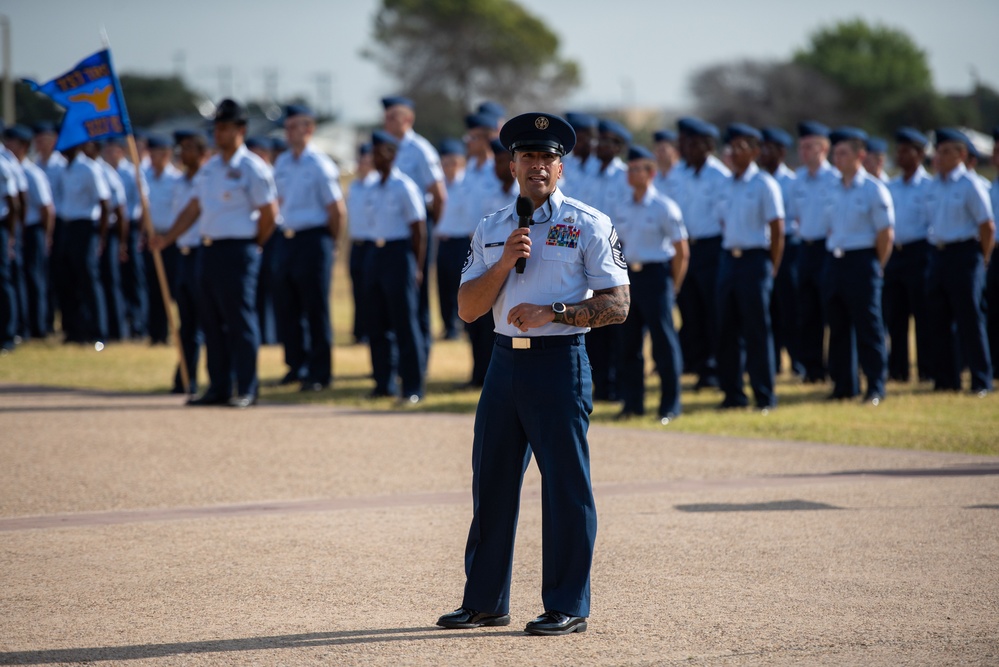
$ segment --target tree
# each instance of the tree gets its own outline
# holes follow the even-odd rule
[[[400,83],[401,92],[413,98],[418,107],[421,130],[433,139],[456,130],[454,124],[478,102],[484,99],[496,100],[513,110],[534,106],[551,108],[580,83],[579,68],[575,62],[563,59],[558,55],[559,39],[545,24],[512,0],[383,0],[374,23],[374,39],[380,50],[367,49],[363,54],[377,62]]]
[[[152,125],[157,122],[179,116],[189,115],[197,112],[199,96],[187,87],[178,76],[160,77],[153,77],[138,75],[122,74],[119,79],[132,125],[137,128]]]
[[[714,65],[695,72],[690,79],[690,87],[697,101],[698,115],[722,127],[734,121],[745,122],[756,126],[773,125],[790,128],[802,119],[811,118],[832,119],[839,113],[842,96],[838,87],[825,77],[804,66],[791,63],[744,60],[739,62]]]
[[[936,95],[926,54],[905,32],[883,26],[871,26],[857,18],[812,33],[808,47],[795,53],[793,62],[809,67],[822,74],[839,86],[843,96],[841,121],[865,127],[876,132],[888,132],[893,129],[892,120],[905,115],[906,109],[918,104],[924,105]],[[927,118],[921,118],[923,124],[931,121]]]

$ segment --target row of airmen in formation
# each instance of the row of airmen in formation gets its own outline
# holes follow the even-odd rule
[[[215,156],[204,133],[191,130],[168,139],[151,135],[138,179],[120,141],[82,144],[58,154],[52,125],[7,128],[0,172],[4,189],[0,279],[0,343],[9,351],[17,340],[52,333],[56,309],[68,342],[102,342],[133,337],[165,342],[169,332],[148,248],[161,250],[171,298],[177,302],[184,360],[192,379],[185,389],[178,367],[174,390],[195,393],[199,351],[205,345],[210,386],[190,404],[252,406],[258,393],[256,361],[260,340],[282,342],[289,371],[281,381],[320,391],[333,381],[329,292],[337,239],[348,220],[350,273],[355,307],[354,340],[370,345],[375,396],[393,396],[412,404],[422,400],[431,341],[428,288],[432,260],[445,339],[460,336],[456,294],[472,235],[482,217],[507,205],[519,194],[507,150],[497,138],[505,111],[488,101],[465,119],[466,135],[434,147],[413,130],[416,116],[411,99],[384,98],[384,126],[360,149],[358,173],[343,196],[337,166],[311,144],[315,118],[305,106],[288,106],[283,120],[287,150],[276,156],[269,140],[246,138],[246,110],[229,99],[219,105],[214,122]],[[697,374],[697,387],[718,386],[724,394],[722,408],[747,406],[745,374],[757,409],[776,406],[775,379],[785,350],[793,373],[809,384],[832,379],[832,399],[861,396],[858,367],[865,377],[864,400],[876,405],[884,398],[886,379],[909,381],[909,319],[914,320],[918,377],[940,390],[960,390],[962,369],[970,369],[972,392],[981,395],[991,390],[999,335],[999,275],[989,260],[994,243],[994,211],[999,190],[974,172],[975,147],[961,132],[946,129],[935,132],[934,177],[924,168],[930,141],[914,128],[900,128],[895,137],[899,175],[889,181],[882,170],[887,146],[852,127],[832,130],[813,120],[798,124],[798,170],[783,163],[795,140],[784,130],[733,124],[724,130],[689,116],[656,135],[653,150],[632,145],[629,130],[614,121],[569,112],[578,140],[574,152],[564,158],[561,191],[611,216],[628,262],[633,306],[625,324],[594,329],[586,336],[596,399],[622,401],[622,416],[645,414],[643,340],[647,331],[662,389],[657,414],[666,424],[680,414],[680,373]],[[465,326],[473,352],[472,386],[481,386],[492,349],[494,324],[489,314]],[[147,193],[153,237],[142,234],[140,186]],[[683,326],[674,329],[674,304]]]

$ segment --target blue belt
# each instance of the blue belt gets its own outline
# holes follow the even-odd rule
[[[579,345],[583,344],[583,334],[527,337],[512,337],[501,334],[496,334],[495,341],[496,345],[507,348],[520,350],[541,349]]]

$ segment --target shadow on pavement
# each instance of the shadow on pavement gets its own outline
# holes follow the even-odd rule
[[[521,636],[528,637],[522,630],[483,630],[455,632],[432,626],[409,628],[394,628],[232,639],[208,641],[43,650],[12,652],[0,652],[0,664],[23,665],[117,661],[164,657],[189,654],[200,654],[349,645],[399,641],[414,641],[468,638]]]

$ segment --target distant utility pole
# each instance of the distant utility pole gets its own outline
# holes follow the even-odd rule
[[[321,112],[326,115],[332,115],[333,111],[332,74],[329,71],[317,73],[313,77],[316,84],[316,105]]]
[[[277,69],[273,68],[268,68],[263,71],[265,100],[266,99],[271,102],[277,102],[279,89],[279,74]]]
[[[2,112],[4,123],[9,126],[16,122],[14,87],[11,75],[11,35],[9,18],[5,15],[0,15],[0,30],[2,30],[3,49],[2,58],[2,72],[3,108]]]
[[[186,62],[186,52],[183,50],[178,50],[174,55],[174,64],[175,76],[179,79],[183,80],[185,76]]]

